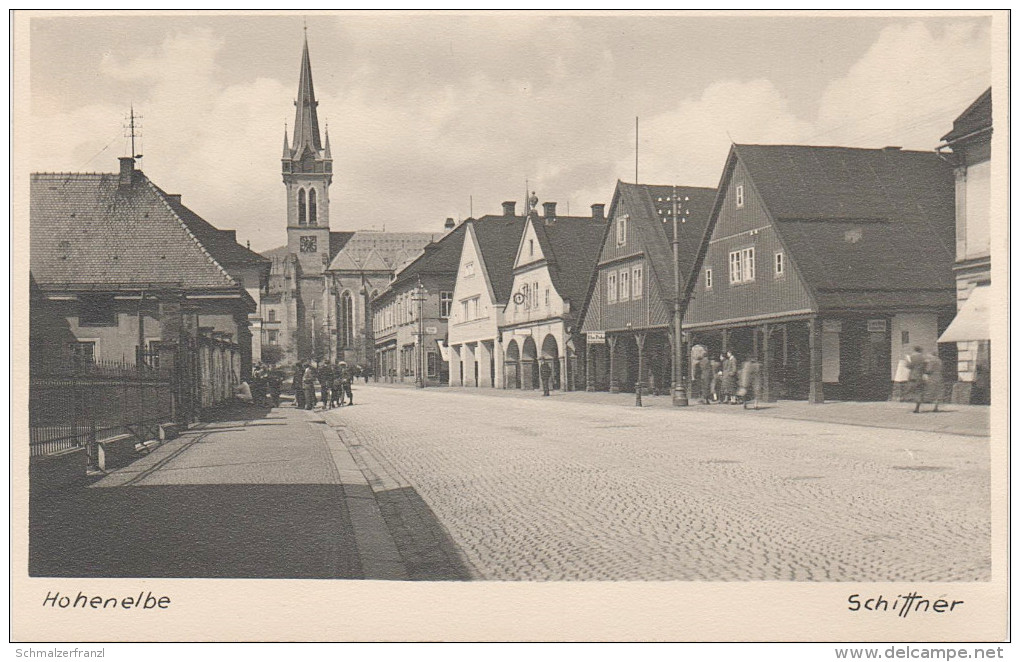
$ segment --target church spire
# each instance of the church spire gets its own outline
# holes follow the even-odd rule
[[[304,42],[297,99],[295,100],[296,112],[293,147],[294,158],[300,158],[306,147],[310,148],[316,156],[322,148],[316,108],[318,104],[315,98],[310,63],[307,37],[306,33]]]
[[[283,139],[283,153],[282,158],[287,159],[291,158],[291,151],[289,146],[287,130],[286,124]]]
[[[329,136],[328,131],[328,120],[327,125],[325,129],[325,143],[324,152],[325,150],[324,159],[332,159],[331,152]]]

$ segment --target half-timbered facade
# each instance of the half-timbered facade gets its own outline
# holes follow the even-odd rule
[[[954,284],[952,273],[954,193],[951,168],[934,153],[904,151],[898,148],[858,149],[837,147],[733,145],[727,160],[710,220],[704,260],[683,325],[692,340],[714,354],[732,350],[740,361],[757,354],[762,362],[767,397],[854,399],[888,399],[898,362],[915,344],[931,350],[953,312]],[[946,365],[955,364],[955,357],[946,357]]]
[[[715,189],[684,186],[641,185],[618,182],[610,208],[609,217],[581,326],[587,342],[586,365],[586,390],[633,391],[638,381],[653,392],[664,393],[670,388],[673,350],[671,330],[678,268],[681,283],[685,283],[694,270],[694,264],[715,196]],[[676,220],[679,260],[675,267],[672,244],[675,215]]]

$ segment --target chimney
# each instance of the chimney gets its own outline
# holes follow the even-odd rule
[[[118,185],[119,189],[130,188],[133,182],[134,162],[135,164],[134,157],[119,157],[120,167]]]
[[[166,196],[173,207],[178,207],[182,206],[182,194],[167,194]]]
[[[455,221],[451,216],[445,219],[444,228],[446,230],[451,230],[455,228]]]
[[[605,220],[605,204],[600,203],[596,203],[591,205],[592,215],[592,220]]]
[[[544,211],[544,215],[547,219],[551,219],[555,218],[556,214],[556,202],[544,202],[543,205]]]
[[[516,203],[515,201],[505,201],[502,203],[503,211],[503,216],[508,217],[512,217],[516,215],[515,209]]]

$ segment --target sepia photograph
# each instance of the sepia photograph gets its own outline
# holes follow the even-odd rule
[[[14,330],[13,384],[23,384],[23,411],[11,423],[13,604],[24,602],[12,639],[86,641],[119,635],[91,630],[91,618],[144,619],[123,641],[466,640],[867,641],[1003,641],[1006,604],[1008,172],[1007,12],[78,12],[18,12],[12,14],[14,287],[28,313]],[[779,604],[773,624],[702,628],[640,615],[661,599],[693,612],[758,593]],[[309,627],[297,615],[356,596],[370,613],[388,597],[411,623]],[[487,632],[474,616],[432,628],[417,619],[435,598],[458,612],[497,609],[512,594],[530,615]],[[209,621],[209,612],[246,592],[281,604],[280,624]],[[634,628],[589,614],[578,627],[539,623],[576,598],[604,611],[636,601]],[[815,613],[793,626],[786,610],[801,601]]]

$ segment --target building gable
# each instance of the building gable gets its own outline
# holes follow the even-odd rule
[[[685,327],[759,316],[811,312],[817,307],[792,254],[785,245],[748,170],[735,153],[731,151],[710,223],[711,235],[684,321]],[[778,272],[777,260],[783,264]]]
[[[535,225],[537,221],[533,218],[529,218],[525,225],[524,232],[523,232],[514,265],[514,270],[532,263],[539,262],[548,259],[542,248],[542,243]]]
[[[453,300],[450,318],[449,342],[456,343],[463,339],[474,339],[478,334],[478,325],[482,324],[493,333],[498,325],[498,310],[495,300],[495,294],[490,281],[476,231],[473,223],[468,222],[453,292]],[[464,325],[471,325],[467,329]]]

